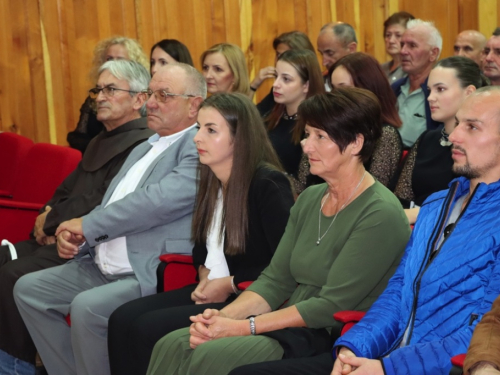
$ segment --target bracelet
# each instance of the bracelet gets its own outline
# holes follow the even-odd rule
[[[231,280],[231,286],[233,290],[233,292],[237,295],[241,294],[241,291],[235,286],[234,281],[234,277],[232,277]]]
[[[251,335],[256,335],[256,334],[255,317],[251,316],[249,319],[250,325],[250,331]]]
[[[257,88],[255,88],[251,86],[250,85],[250,90],[254,91],[255,93],[257,90]]]

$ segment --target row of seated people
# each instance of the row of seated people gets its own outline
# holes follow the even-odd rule
[[[255,106],[242,94],[217,94],[204,101],[207,85],[203,76],[187,64],[170,64],[157,70],[148,85],[149,73],[136,62],[110,61],[102,65],[96,87],[90,91],[97,106],[97,118],[118,130],[123,119],[134,121],[126,114],[146,106],[148,127],[157,134],[134,148],[106,190],[99,206],[75,219],[62,222],[56,230],[58,259],[54,261],[55,245],[43,246],[1,266],[0,273],[19,266],[10,276],[4,301],[15,299],[8,316],[1,316],[1,366],[13,366],[7,373],[32,371],[35,345],[50,374],[202,373],[213,374],[258,370],[239,367],[276,359],[278,367],[299,356],[310,366],[325,366],[314,373],[331,372],[333,365],[329,332],[335,311],[371,309],[353,337],[346,335],[337,345],[346,348],[336,365],[363,367],[344,358],[356,354],[368,366],[384,366],[386,373],[447,373],[450,356],[466,351],[476,320],[489,309],[498,291],[497,233],[495,219],[500,137],[496,122],[499,91],[486,87],[470,94],[456,115],[458,124],[449,138],[454,145],[454,172],[460,176],[449,191],[437,193],[425,202],[409,243],[410,228],[398,199],[365,169],[383,131],[381,109],[374,94],[362,88],[340,88],[302,100],[298,108],[299,122],[307,135],[302,145],[310,163],[310,172],[327,182],[307,188],[293,206],[293,194]],[[155,296],[158,256],[163,253],[192,253],[201,283]],[[20,268],[23,263],[31,266],[46,258],[54,259],[39,272]],[[250,288],[239,296],[234,283],[257,278]],[[132,84],[145,78],[146,93]],[[70,312],[73,321],[70,328],[64,319]],[[18,325],[12,330],[17,315]]]

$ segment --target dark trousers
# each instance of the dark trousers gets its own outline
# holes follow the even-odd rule
[[[228,304],[231,300],[221,303],[217,303],[196,305],[191,299],[191,293],[195,289],[196,283],[180,289],[141,298],[127,303],[118,308],[110,317],[108,327],[108,345],[111,374],[116,375],[142,375],[146,373],[153,348],[157,341],[167,334],[178,329],[188,327],[191,323],[188,317],[201,313],[208,308],[220,309]]]
[[[333,359],[331,353],[326,353],[312,357],[285,359],[274,361],[265,362],[247,365],[239,367],[231,371],[228,375],[281,375],[285,374],[290,375],[329,375],[333,368]]]
[[[67,260],[60,258],[57,252],[56,245],[41,246],[34,240],[29,240],[14,244],[19,258],[11,262],[10,252],[7,246],[0,246],[0,349],[13,356],[27,362],[34,364],[35,362],[36,349],[23,321],[18,311],[13,298],[13,287],[17,280],[22,276],[29,273],[57,266],[66,263]]]

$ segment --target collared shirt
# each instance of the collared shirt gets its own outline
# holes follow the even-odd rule
[[[410,85],[409,79],[401,88],[401,92],[397,99],[398,111],[403,124],[399,129],[403,143],[405,147],[411,147],[422,133],[427,129],[426,115],[425,110],[425,95],[420,87],[411,93],[409,93]]]
[[[197,124],[195,124],[179,132],[168,136],[161,137],[157,134],[150,137],[148,141],[153,147],[128,170],[126,174],[118,184],[105,207],[123,198],[134,191],[147,170],[160,155],[187,132]],[[103,274],[112,275],[130,273],[134,273],[129,261],[128,256],[126,240],[126,236],[123,236],[101,244],[97,245],[95,249],[96,254],[95,261],[97,265]]]

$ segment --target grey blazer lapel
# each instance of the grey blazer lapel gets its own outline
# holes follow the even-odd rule
[[[191,141],[196,133],[198,129],[194,128],[184,134],[177,140],[171,145],[154,160],[145,172],[141,180],[137,186],[143,186],[152,172],[156,166],[160,162],[167,157],[177,164],[176,160],[180,149],[184,147],[185,143]]]

